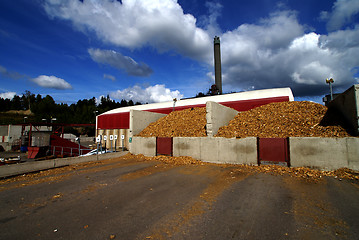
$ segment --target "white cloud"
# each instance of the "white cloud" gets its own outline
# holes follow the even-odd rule
[[[110,79],[112,81],[116,81],[116,77],[112,75],[108,74],[104,74],[103,77],[105,79]]]
[[[323,20],[327,20],[327,28],[329,31],[333,31],[341,29],[344,26],[349,23],[350,23],[352,17],[357,14],[359,13],[359,1],[357,0],[337,0],[334,4],[332,8],[332,12],[330,12],[324,11],[320,13],[320,18]]]
[[[136,1],[132,0],[114,1],[79,1],[67,0],[61,1],[47,0],[44,4],[44,8],[49,16],[55,18],[55,17],[71,21],[75,27],[83,31],[88,31],[95,32],[100,39],[118,46],[133,48],[137,48],[148,45],[154,47],[160,52],[173,50],[178,53],[196,59],[203,60],[211,56],[211,51],[212,47],[211,43],[212,39],[206,31],[196,26],[196,20],[191,14],[184,14],[183,10],[176,0],[142,0]]]
[[[124,70],[128,75],[137,76],[143,76],[143,77],[151,75],[153,71],[152,70],[149,66],[143,63],[138,63],[130,57],[126,56],[123,56],[121,53],[111,50],[91,49],[87,49],[92,59],[96,62],[104,64],[107,64],[119,70]]]
[[[6,99],[10,99],[11,100],[16,94],[16,92],[3,92],[5,93],[0,93],[0,98]]]
[[[128,100],[132,100],[133,102],[150,103],[172,101],[173,98],[181,99],[183,96],[178,90],[172,91],[169,89],[165,87],[165,85],[156,84],[155,86],[150,86],[146,88],[142,88],[141,86],[137,85],[127,88],[123,90],[119,90],[110,93],[110,97],[114,99],[122,100],[123,99]]]
[[[359,26],[343,31],[334,32],[327,35],[321,35],[314,33],[304,33],[305,27],[298,22],[295,12],[281,11],[271,15],[268,19],[264,19],[257,24],[243,24],[233,31],[224,33],[221,41],[223,82],[229,88],[238,88],[244,90],[290,86],[296,96],[304,96],[319,95],[327,92],[327,87],[325,83],[326,78],[331,77],[335,78],[334,88],[343,90],[355,83],[353,75],[357,72],[359,48]]]
[[[285,10],[275,12],[253,24],[243,24],[232,30],[218,34],[221,38],[221,45],[223,84],[225,89],[238,90],[257,89],[290,86],[296,96],[320,95],[328,91],[324,80],[328,77],[335,78],[334,88],[343,90],[357,82],[357,78],[359,62],[359,25],[343,30],[331,32],[325,35],[320,35],[314,32],[308,33],[309,28],[299,22],[296,11]],[[206,63],[213,66],[213,48],[212,44],[213,32],[219,30],[217,19],[220,15],[220,4],[207,4],[209,15],[202,20],[202,28],[198,27],[196,18],[189,14],[184,14],[180,5],[175,0],[142,0],[104,1],[63,1],[47,0],[44,6],[46,11],[49,16],[71,21],[80,31],[96,33],[99,39],[111,44],[132,49],[148,46],[155,48],[160,52],[167,51],[174,51],[180,54]],[[337,23],[333,29],[344,26],[357,13],[359,1],[355,0],[337,0],[333,7],[332,12],[322,12],[321,17],[328,19],[328,25]],[[96,61],[131,72],[130,68],[137,69],[138,63],[131,58],[101,50],[96,50],[100,53]],[[132,95],[142,102],[151,101],[148,94],[143,101],[137,93],[146,90],[137,86],[117,92],[118,96],[127,96]],[[211,22],[214,28],[208,27]]]
[[[33,78],[32,81],[38,85],[45,88],[51,88],[60,90],[71,89],[72,89],[72,86],[67,82],[63,79],[53,76],[52,76],[41,75],[36,78]]]

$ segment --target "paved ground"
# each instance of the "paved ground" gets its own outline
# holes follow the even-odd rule
[[[55,169],[4,180],[0,180],[0,239],[225,239],[359,239],[359,183],[327,177],[320,181],[309,182],[298,178],[287,176],[277,176],[261,173],[253,173],[230,166],[202,165],[193,165],[181,166],[152,161],[142,161],[126,157]]]

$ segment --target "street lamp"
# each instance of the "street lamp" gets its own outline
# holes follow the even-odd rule
[[[177,98],[173,98],[173,111],[175,111],[175,105],[177,101]]]
[[[97,135],[97,120],[96,122],[97,118],[97,115],[98,111],[97,110],[93,111],[93,112],[95,116],[95,138]],[[100,138],[98,142],[96,138],[97,153],[97,161],[98,159],[98,154],[99,148],[99,144],[103,144],[102,143]]]
[[[328,85],[329,83],[331,98],[331,102],[333,100],[333,96],[332,85],[334,82],[333,78],[328,79],[327,77],[326,82]]]

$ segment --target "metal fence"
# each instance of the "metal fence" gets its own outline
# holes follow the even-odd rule
[[[91,151],[90,149],[85,149],[69,147],[57,146],[51,146],[51,151],[52,155],[57,156],[79,156],[87,153]]]

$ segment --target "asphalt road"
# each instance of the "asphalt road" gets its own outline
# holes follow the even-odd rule
[[[225,239],[359,239],[359,183],[328,177],[318,182],[310,182],[290,176],[275,176],[263,173],[251,173],[228,166],[202,165],[179,166],[152,161],[142,161],[126,158],[119,158],[100,162],[59,168],[0,181],[0,239]]]

